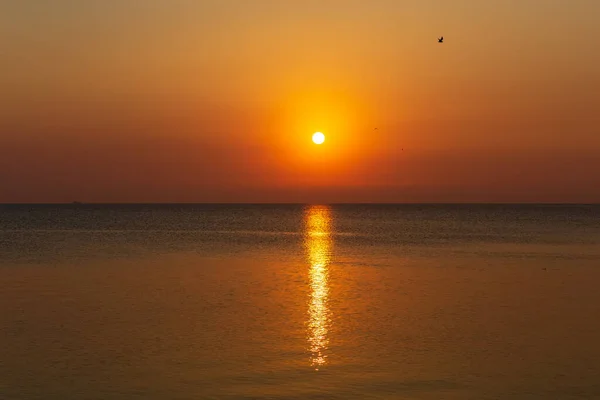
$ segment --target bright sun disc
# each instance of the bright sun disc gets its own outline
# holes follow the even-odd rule
[[[315,144],[322,144],[325,140],[325,136],[324,134],[320,132],[317,132],[313,134],[312,139]]]

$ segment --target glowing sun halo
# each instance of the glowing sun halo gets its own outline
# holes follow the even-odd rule
[[[323,143],[325,140],[325,136],[324,134],[320,132],[317,132],[313,134],[312,139],[314,143],[319,145]]]

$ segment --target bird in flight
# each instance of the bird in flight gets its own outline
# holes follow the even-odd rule
[[[439,38],[438,39],[438,43],[443,43],[444,37],[443,36]]]

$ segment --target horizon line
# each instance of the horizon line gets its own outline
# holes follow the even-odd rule
[[[34,206],[38,205],[43,206],[51,205],[62,206],[111,205],[109,206],[130,205],[301,205],[305,206],[310,205],[405,205],[560,205],[588,205],[595,206],[600,205],[600,202],[497,202],[83,202],[78,201],[74,202],[0,202],[0,206]]]

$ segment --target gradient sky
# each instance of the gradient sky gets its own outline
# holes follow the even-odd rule
[[[358,202],[600,202],[600,0],[372,0],[196,0],[53,0],[0,1],[0,202]],[[323,131],[328,138],[323,146],[314,146],[309,139],[314,131]],[[445,36],[445,44],[436,43],[439,35]]]

